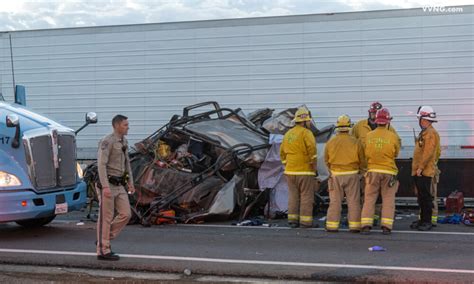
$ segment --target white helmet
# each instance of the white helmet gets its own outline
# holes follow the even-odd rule
[[[436,113],[432,107],[430,106],[421,106],[418,108],[417,115],[418,119],[424,119],[430,121],[437,122],[437,117]]]

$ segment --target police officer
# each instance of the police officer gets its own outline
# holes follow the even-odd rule
[[[422,231],[427,231],[432,229],[432,208],[433,197],[430,191],[433,177],[436,175],[436,164],[440,142],[440,138],[438,133],[432,125],[432,123],[437,122],[436,113],[431,106],[421,106],[418,110],[417,115],[420,127],[422,131],[416,139],[412,163],[412,174],[416,189],[418,202],[420,209],[420,219],[418,222],[414,222],[410,227]]]
[[[317,155],[316,144],[314,134],[309,130],[311,123],[311,116],[308,110],[304,107],[297,109],[294,120],[296,125],[285,134],[280,149],[280,157],[282,162],[285,166],[285,174],[287,181],[289,190],[288,205],[288,222],[291,228],[301,227],[308,228],[313,227],[313,210],[314,194],[315,190],[318,185],[315,179],[317,163],[316,159]]]
[[[364,145],[364,152],[367,159],[367,166],[366,183],[364,193],[364,203],[362,211],[361,222],[362,227],[361,234],[369,234],[372,227],[376,200],[381,193],[382,199],[381,226],[384,234],[390,234],[393,226],[395,210],[395,195],[398,189],[398,183],[396,176],[398,173],[398,169],[395,163],[395,159],[398,155],[400,150],[400,141],[398,135],[387,129],[392,118],[388,109],[383,108],[376,112],[376,122],[378,126],[375,130],[368,133]]]
[[[347,199],[349,228],[351,232],[359,233],[361,225],[360,218],[361,214],[360,193],[360,179],[359,174],[362,163],[365,160],[362,145],[357,139],[349,134],[351,126],[351,121],[349,115],[341,115],[337,120],[336,126],[337,134],[327,142],[325,149],[325,161],[330,173],[330,177],[328,181],[330,202],[326,222],[326,231],[331,232],[337,232],[339,228],[341,213],[341,205],[345,195]]]
[[[120,256],[111,251],[110,241],[116,238],[121,231],[127,224],[131,216],[130,204],[125,186],[128,185],[128,189],[129,193],[134,193],[135,191],[128,153],[128,143],[125,137],[128,133],[129,127],[128,118],[122,115],[117,115],[112,119],[113,132],[105,137],[99,142],[98,157],[98,172],[101,185],[99,203],[99,216],[97,224],[97,258],[100,260],[119,260]]]

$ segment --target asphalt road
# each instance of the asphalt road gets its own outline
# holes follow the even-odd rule
[[[128,226],[113,244],[113,249],[121,255],[121,260],[117,262],[98,261],[95,256],[95,223],[87,222],[83,225],[77,225],[78,220],[58,220],[47,226],[36,229],[24,229],[14,224],[0,224],[0,263],[5,264],[124,271],[174,273],[182,274],[185,269],[190,269],[193,275],[204,275],[323,281],[392,281],[396,282],[417,281],[474,283],[474,229],[461,225],[440,225],[435,231],[426,233],[406,230],[411,220],[407,219],[396,223],[394,232],[389,236],[383,236],[379,230],[368,236],[346,232],[327,233],[320,229],[290,229],[282,226],[281,221],[279,227],[241,227],[221,225],[170,225],[145,228],[138,225]],[[384,247],[385,252],[372,252],[367,249],[376,245]]]

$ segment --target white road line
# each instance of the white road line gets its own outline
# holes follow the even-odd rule
[[[161,260],[181,261],[204,262],[217,263],[240,264],[265,265],[290,266],[326,268],[341,268],[356,269],[379,270],[409,271],[424,272],[456,273],[467,274],[474,274],[474,270],[460,269],[427,268],[421,267],[384,266],[380,265],[366,265],[344,264],[317,263],[305,262],[294,262],[272,261],[251,260],[233,259],[207,258],[170,256],[150,255],[124,254],[119,254],[123,258],[148,259]],[[0,248],[0,252],[9,253],[37,254],[56,255],[79,256],[96,256],[96,253],[85,252],[63,251],[34,250],[12,249],[4,249]]]
[[[294,229],[287,227],[276,227],[254,226],[246,226],[224,225],[200,224],[181,224],[177,226],[205,227],[218,228],[226,228],[259,229],[272,229],[295,230],[299,229]],[[392,234],[419,234],[442,235],[461,235],[474,236],[474,233],[466,232],[453,232],[431,231],[406,231],[392,230]],[[325,228],[310,228],[308,229],[303,229],[301,230],[325,231]],[[348,229],[341,229],[338,231],[348,232]],[[382,230],[373,230],[370,232],[382,232]]]

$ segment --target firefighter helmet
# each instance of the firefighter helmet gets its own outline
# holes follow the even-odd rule
[[[349,131],[352,126],[351,120],[349,116],[346,114],[339,116],[336,123],[336,129],[339,131]]]
[[[381,103],[377,102],[373,102],[370,106],[369,110],[367,111],[370,113],[375,113],[383,107]]]
[[[388,109],[387,108],[383,108],[379,110],[378,110],[376,114],[376,116],[375,123],[378,124],[384,125],[390,123],[390,122],[392,119],[392,118]]]
[[[294,121],[296,122],[300,122],[311,121],[311,117],[310,113],[308,109],[304,107],[301,107],[296,111]]]
[[[423,119],[434,122],[437,122],[437,117],[436,113],[432,107],[430,106],[421,106],[418,108],[417,115],[418,119]]]

